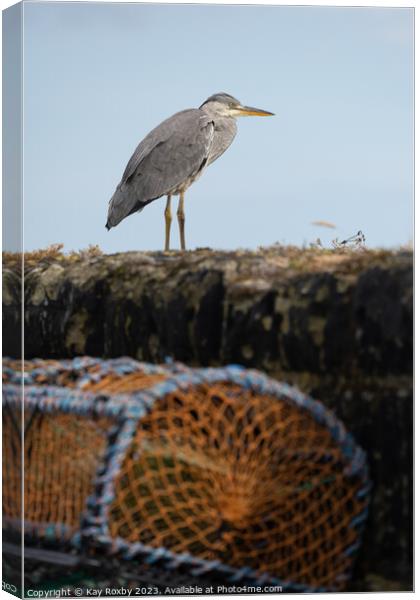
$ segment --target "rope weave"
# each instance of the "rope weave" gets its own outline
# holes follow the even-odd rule
[[[25,459],[25,521],[32,534],[49,539],[70,540],[78,549],[89,547],[169,570],[187,572],[194,578],[209,574],[216,580],[261,585],[280,585],[290,591],[330,591],[343,589],[349,577],[367,513],[370,486],[365,455],[333,413],[292,386],[275,381],[258,372],[233,365],[222,368],[192,369],[174,362],[160,367],[126,358],[107,360],[84,357],[65,361],[28,361],[24,363]],[[18,414],[21,409],[20,364],[5,359],[3,367],[4,432],[3,439],[3,478],[5,526],[16,527],[20,500],[18,483],[8,476],[19,467],[16,448]]]

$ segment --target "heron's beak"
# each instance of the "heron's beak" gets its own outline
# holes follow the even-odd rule
[[[274,113],[260,109],[252,107],[246,106],[239,106],[235,108],[238,112],[240,117],[241,116],[274,116]]]

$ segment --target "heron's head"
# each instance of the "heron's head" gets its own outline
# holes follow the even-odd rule
[[[209,97],[200,107],[210,113],[223,117],[232,117],[234,118],[242,116],[273,116],[273,113],[257,108],[242,105],[240,101],[228,94],[223,92],[219,92]]]

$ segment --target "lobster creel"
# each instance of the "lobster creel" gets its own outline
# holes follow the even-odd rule
[[[60,361],[33,360],[22,362],[3,360],[3,528],[17,531],[21,526],[21,488],[19,476],[24,456],[24,524],[26,536],[84,548],[119,555],[135,564],[158,564],[163,570],[180,569],[196,582],[210,572],[215,581],[280,585],[284,591],[332,591],[346,589],[366,518],[370,485],[365,455],[338,419],[321,404],[292,387],[254,371],[235,366],[193,369],[174,362],[160,367],[126,358],[106,360],[85,357]],[[23,453],[21,449],[21,428],[24,427]]]

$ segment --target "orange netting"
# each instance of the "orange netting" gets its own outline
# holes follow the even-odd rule
[[[73,414],[47,414],[36,411],[32,418],[24,439],[24,520],[28,523],[38,523],[38,535],[49,526],[59,525],[65,537],[69,537],[79,529],[81,516],[85,508],[87,498],[93,491],[95,475],[107,444],[107,432],[111,424],[109,419],[92,420]],[[16,520],[21,517],[21,459],[19,439],[11,419],[4,415],[3,423],[3,515],[15,522],[15,526],[20,527]]]
[[[94,392],[121,393],[125,393],[134,392],[146,389],[163,380],[166,378],[164,374],[148,374],[135,372],[122,376],[112,373],[105,376],[97,382],[87,384],[83,386],[84,391]]]
[[[116,497],[112,505],[109,525],[112,537],[120,536],[130,542],[138,541],[157,547],[162,546],[178,553],[186,552],[210,560],[218,559],[235,567],[247,566],[287,579],[318,586],[330,583],[352,563],[343,551],[357,540],[357,532],[347,524],[363,507],[363,502],[355,499],[355,486],[344,477],[341,453],[328,431],[316,424],[310,415],[269,397],[259,396],[235,386],[219,384],[212,386],[201,386],[190,392],[169,395],[156,404],[152,413],[143,419],[117,479]]]
[[[21,426],[22,413],[20,407],[9,407],[3,406],[2,417],[2,485],[3,519],[6,517],[13,519],[15,527],[20,528],[19,522],[22,517],[22,497],[21,493],[22,477],[22,449]]]

